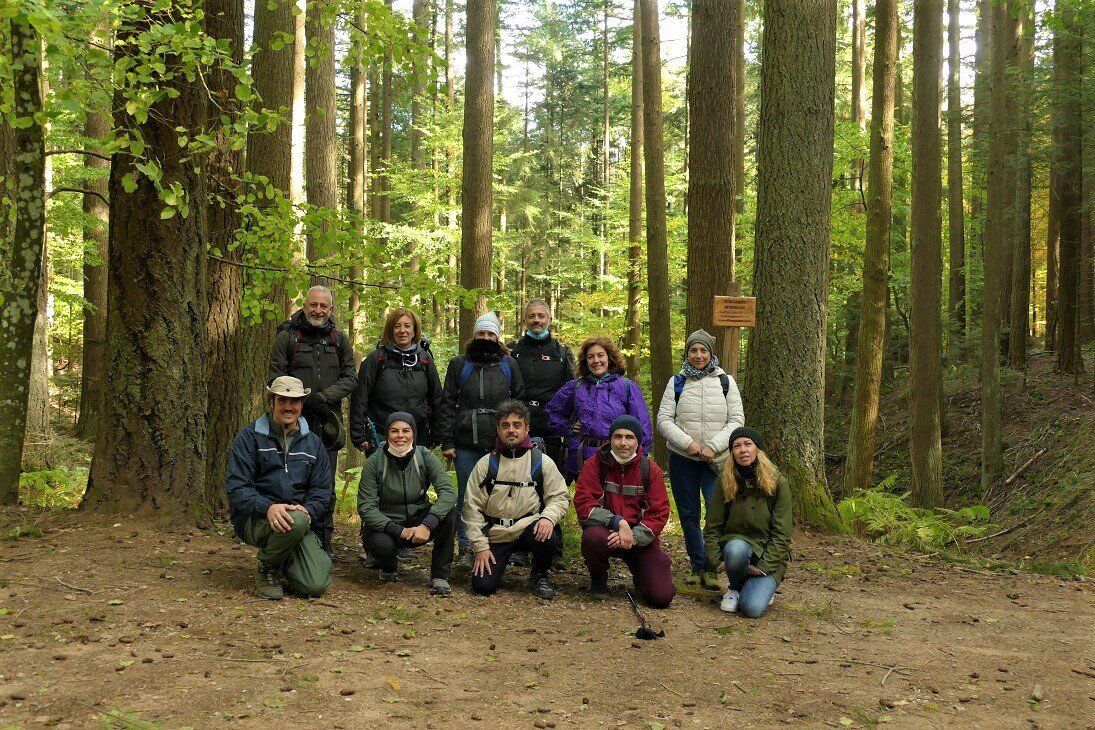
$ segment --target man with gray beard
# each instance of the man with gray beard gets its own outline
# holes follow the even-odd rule
[[[311,392],[304,402],[302,412],[308,423],[322,438],[333,473],[337,473],[337,457],[346,439],[341,417],[343,399],[354,391],[357,382],[355,357],[352,345],[337,325],[333,316],[334,302],[331,290],[317,284],[308,290],[303,308],[280,325],[271,353],[267,379],[268,383],[281,376],[291,376],[299,379]],[[333,533],[333,508],[316,530],[325,551],[334,559],[331,540]]]

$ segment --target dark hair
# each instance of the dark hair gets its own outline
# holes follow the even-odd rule
[[[620,351],[611,339],[603,335],[597,335],[587,339],[581,344],[577,361],[579,376],[583,378],[590,374],[586,359],[588,351],[592,346],[600,346],[605,350],[609,360],[608,372],[622,373],[624,369],[624,362]]]
[[[508,416],[515,415],[523,419],[527,426],[531,421],[531,415],[527,406],[524,402],[514,399],[508,399],[500,404],[496,410],[498,423]]]

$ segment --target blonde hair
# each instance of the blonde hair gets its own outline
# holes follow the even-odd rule
[[[762,450],[757,450],[757,462],[754,469],[756,481],[761,490],[769,497],[775,496],[780,475],[779,470]],[[737,477],[739,475],[737,463],[732,454],[729,460],[733,466],[728,465],[723,470],[721,478],[725,501],[731,502],[736,498],[739,488]]]
[[[396,325],[401,318],[407,317],[411,320],[413,328],[413,342],[419,342],[422,334],[421,322],[417,314],[413,310],[403,307],[397,307],[390,312],[387,317],[382,332],[381,343],[385,345],[395,345],[394,330]]]

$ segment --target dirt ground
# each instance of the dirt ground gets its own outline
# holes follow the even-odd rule
[[[414,726],[421,727],[722,727],[738,725],[876,726],[1091,727],[1095,712],[1095,605],[1091,583],[1023,574],[993,573],[881,550],[852,538],[824,539],[799,530],[794,543],[794,562],[770,612],[758,622],[720,613],[708,592],[680,593],[669,611],[648,611],[667,636],[649,643],[634,640],[635,623],[624,594],[625,574],[615,575],[612,600],[596,604],[584,598],[585,573],[577,563],[556,576],[561,596],[545,604],[528,594],[524,569],[511,569],[502,594],[484,600],[469,593],[466,576],[456,576],[451,598],[427,595],[427,556],[423,550],[393,587],[354,560],[353,526],[340,528],[346,540],[331,590],[321,600],[262,601],[252,595],[253,554],[230,534],[68,513],[49,515],[14,511],[0,519],[0,535],[34,522],[42,532],[0,542],[0,725],[142,727],[312,725],[322,727]]]

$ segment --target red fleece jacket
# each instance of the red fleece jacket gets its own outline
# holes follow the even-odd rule
[[[595,507],[602,507],[634,526],[640,522],[648,527],[655,536],[659,535],[668,521],[670,508],[662,469],[655,462],[650,461],[649,482],[643,495],[624,495],[603,491],[603,484],[610,481],[618,485],[631,485],[638,486],[642,484],[640,461],[643,457],[643,450],[639,448],[638,456],[626,465],[619,464],[611,454],[607,446],[584,462],[576,484],[574,503],[578,519],[584,522]]]

